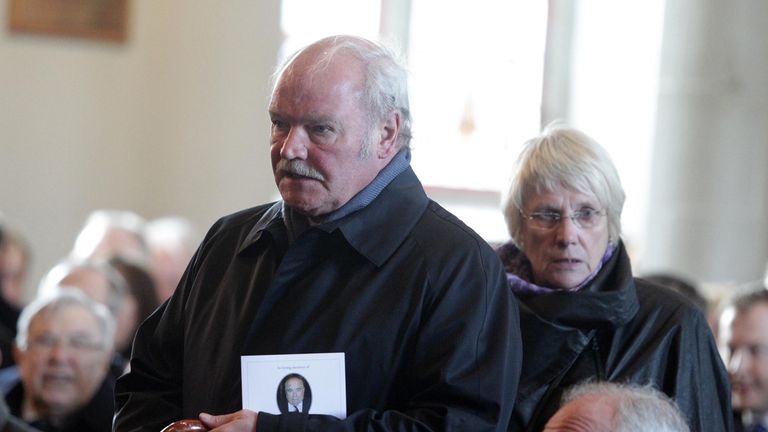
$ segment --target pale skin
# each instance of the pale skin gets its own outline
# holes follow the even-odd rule
[[[614,429],[613,424],[613,420],[616,410],[616,401],[608,397],[588,396],[574,400],[568,403],[561,408],[556,413],[547,423],[544,428],[544,432],[610,432]]]
[[[44,416],[54,420],[69,414],[87,403],[99,387],[107,371],[112,351],[106,347],[96,347],[103,345],[104,335],[100,334],[98,320],[86,309],[77,305],[69,305],[57,310],[43,310],[31,320],[28,331],[29,346],[25,350],[15,347],[14,354],[25,390],[25,397],[22,408],[22,416],[27,422]],[[49,347],[40,345],[35,342],[43,339],[56,340],[55,345]],[[77,341],[83,341],[94,348],[75,348],[71,345]]]
[[[768,414],[768,303],[760,302],[737,314],[726,328],[722,330],[720,343],[727,348],[728,355],[725,359],[732,387],[733,403],[736,408],[750,411],[757,416],[763,416]]]
[[[321,43],[310,47],[297,57],[281,76],[273,94],[269,109],[271,121],[271,159],[277,187],[286,205],[311,218],[322,216],[340,208],[372,181],[376,176],[392,159],[399,150],[397,140],[401,121],[399,112],[391,112],[382,119],[371,121],[367,118],[369,110],[362,97],[364,86],[364,69],[357,59],[343,53],[337,54],[326,68],[311,73],[311,81],[307,70],[327,46]],[[241,410],[233,413],[216,416],[201,412],[199,419],[210,430],[218,432],[253,432],[257,430],[258,413],[248,410]],[[366,142],[372,147],[367,157],[361,159],[361,148]]]
[[[563,216],[558,225],[549,230],[541,230],[531,227],[525,220],[521,233],[522,249],[532,266],[535,284],[549,288],[566,290],[575,288],[584,281],[597,268],[608,246],[609,236],[607,220],[605,216],[600,217],[596,226],[587,229],[581,228],[566,216],[586,208],[597,210],[602,208],[594,195],[574,191],[561,186],[546,192],[530,196],[526,201],[523,211],[527,214],[538,212],[558,212]]]
[[[285,384],[285,393],[288,403],[294,406],[298,406],[302,402],[304,398],[304,386],[302,380],[298,378],[292,377],[287,380]]]

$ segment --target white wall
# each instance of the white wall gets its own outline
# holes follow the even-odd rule
[[[768,55],[768,2],[761,0],[742,0],[726,3],[715,0],[678,0],[668,2],[661,65],[658,115],[651,178],[651,193],[648,210],[649,236],[642,263],[649,270],[678,270],[700,281],[720,283],[741,283],[761,279],[768,257]]]
[[[267,102],[269,78],[276,61],[279,41],[279,0],[184,1],[180,0],[129,0],[131,24],[127,43],[121,45],[55,37],[11,35],[6,29],[8,0],[0,0],[0,212],[29,237],[35,256],[31,285],[68,250],[87,214],[95,208],[130,208],[149,218],[169,214],[187,215],[204,231],[218,216],[274,198],[275,191],[269,167]],[[682,271],[700,281],[743,281],[759,277],[768,258],[768,110],[767,9],[765,0],[740,0],[732,4],[688,0],[668,3],[654,159],[650,195],[646,197],[649,225],[637,269]],[[436,197],[452,202],[454,197]]]
[[[279,0],[252,0],[187,2],[180,0],[129,0],[130,22],[128,41],[122,45],[76,39],[10,34],[7,29],[7,0],[0,0],[0,211],[27,236],[33,248],[34,260],[30,285],[35,286],[42,273],[68,252],[75,234],[90,211],[97,208],[133,209],[148,218],[177,213],[191,218],[204,231],[218,216],[271,199],[275,193],[269,166],[267,100],[270,75],[275,64],[279,39]]]

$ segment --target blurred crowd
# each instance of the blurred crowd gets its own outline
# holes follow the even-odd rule
[[[140,323],[172,295],[200,239],[190,220],[175,216],[148,220],[132,211],[114,210],[96,210],[89,215],[75,238],[70,252],[45,273],[34,292],[27,292],[31,283],[28,279],[32,251],[24,235],[9,221],[0,219],[0,387],[4,397],[0,412],[0,430],[83,431],[109,431],[114,411],[114,381],[127,370],[133,338]]]

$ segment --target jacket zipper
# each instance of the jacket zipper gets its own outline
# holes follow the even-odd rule
[[[600,352],[600,348],[597,339],[597,335],[594,335],[591,341],[592,349],[594,356],[593,356],[595,364],[595,368],[597,373],[597,377],[598,381],[602,381],[606,380],[604,367],[602,362]]]

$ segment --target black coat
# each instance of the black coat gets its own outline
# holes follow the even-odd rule
[[[65,419],[60,426],[54,426],[43,419],[29,423],[34,427],[29,430],[40,430],[44,432],[107,432],[111,431],[114,406],[114,385],[112,379],[107,376],[87,405],[74,412]],[[23,384],[20,382],[5,396],[12,414],[20,419],[24,393]]]
[[[677,293],[633,277],[629,259],[622,244],[588,286],[576,293],[560,292],[535,296],[521,296],[521,328],[524,345],[523,370],[511,426],[513,431],[540,430],[557,409],[564,389],[587,379],[650,384],[675,399],[693,431],[723,432],[732,430],[730,387],[727,375],[706,320],[702,312]]]
[[[259,206],[222,219],[210,229],[174,295],[138,329],[129,373],[118,379],[116,431],[157,431],[172,421],[195,417],[202,411],[219,415],[242,409],[240,355],[345,352],[347,417],[344,421],[321,415],[259,415],[258,431],[290,430],[422,430],[506,430],[517,387],[521,358],[517,307],[507,287],[504,272],[492,249],[476,234],[434,202],[429,201],[411,168],[398,175],[370,205],[337,221],[307,230],[289,245],[280,203]]]

